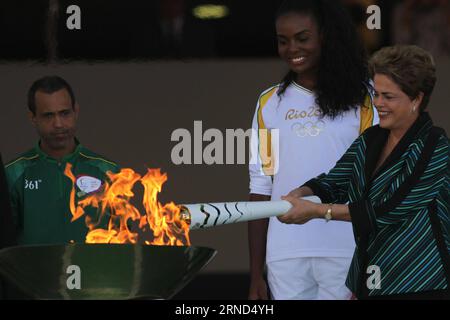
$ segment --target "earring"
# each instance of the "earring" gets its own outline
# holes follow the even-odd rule
[[[412,113],[413,111],[413,114],[416,110],[416,105],[413,105]]]

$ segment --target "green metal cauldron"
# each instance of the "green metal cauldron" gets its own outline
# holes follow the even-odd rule
[[[0,251],[0,276],[7,285],[17,288],[28,299],[170,299],[192,280],[198,272],[212,260],[216,253],[214,249],[202,247],[184,247],[113,244],[70,244],[68,245],[20,246],[7,248]]]

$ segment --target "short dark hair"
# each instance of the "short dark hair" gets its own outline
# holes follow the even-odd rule
[[[46,76],[39,79],[34,82],[31,86],[28,92],[28,107],[31,112],[35,115],[36,111],[36,106],[35,95],[37,91],[41,91],[45,93],[50,94],[58,91],[62,89],[66,89],[70,95],[71,99],[72,108],[74,109],[75,105],[75,98],[74,93],[70,85],[62,78],[58,76]]]
[[[418,97],[421,91],[424,95],[420,108],[421,112],[426,109],[436,83],[436,67],[432,55],[425,50],[417,46],[411,45],[398,45],[383,48],[375,53],[370,60],[370,71],[373,77],[377,74],[382,74],[387,76],[395,82],[406,95],[412,100]]]

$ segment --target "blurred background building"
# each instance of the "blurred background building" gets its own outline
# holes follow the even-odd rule
[[[2,41],[1,60],[46,59],[52,46],[57,58],[64,60],[119,60],[142,59],[265,57],[276,56],[276,44],[274,34],[274,14],[281,1],[277,0],[258,1],[254,0],[131,0],[127,1],[107,0],[17,0],[11,1],[1,0],[0,5],[0,34]],[[412,43],[420,45],[438,55],[450,55],[450,21],[449,0],[341,0],[345,4],[353,18],[369,52],[391,43]],[[66,29],[66,7],[77,4],[82,10],[82,30],[76,31]],[[366,10],[372,3],[381,7],[382,30],[368,30],[366,26],[367,15]]]

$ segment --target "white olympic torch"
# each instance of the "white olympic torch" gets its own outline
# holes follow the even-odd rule
[[[190,224],[190,230],[214,227],[221,225],[255,220],[283,215],[289,211],[292,206],[288,201],[282,200],[280,201],[266,201],[244,202],[201,203],[197,204],[189,204],[181,205],[181,218]],[[311,196],[302,198],[317,203],[321,203],[321,200],[316,196]]]

